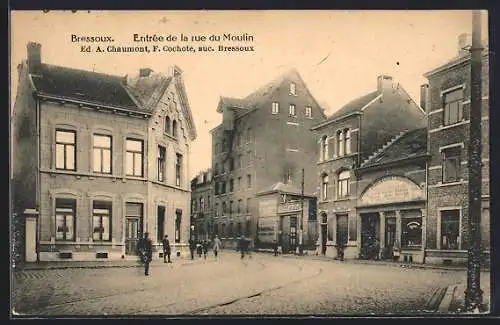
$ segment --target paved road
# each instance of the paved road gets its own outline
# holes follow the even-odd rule
[[[13,302],[15,313],[34,315],[167,315],[276,314],[336,314],[405,313],[422,312],[434,289],[465,281],[464,271],[412,269],[389,265],[369,265],[332,261],[320,261],[308,259],[276,257],[265,254],[253,254],[253,258],[241,261],[237,254],[226,252],[217,261],[213,257],[190,265],[163,264],[153,267],[149,277],[145,277],[140,268],[118,268],[23,271],[15,273],[13,287]]]

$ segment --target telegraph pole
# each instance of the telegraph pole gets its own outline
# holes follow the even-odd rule
[[[479,309],[483,301],[482,291],[480,285],[481,242],[480,224],[481,212],[482,154],[481,132],[482,104],[482,51],[481,18],[481,11],[475,10],[472,14],[472,42],[470,50],[471,54],[471,96],[468,155],[468,253],[467,286],[465,293],[465,298],[466,310],[471,311]]]
[[[301,211],[299,227],[300,231],[299,238],[299,255],[303,255],[303,228],[304,208],[304,168],[302,168],[302,172],[301,189]]]

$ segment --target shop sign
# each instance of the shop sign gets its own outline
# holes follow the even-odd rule
[[[388,177],[378,181],[366,190],[361,196],[359,200],[359,205],[371,205],[402,202],[424,199],[424,194],[422,189],[417,185],[408,179],[401,177],[396,177]]]
[[[278,209],[278,213],[284,213],[294,211],[299,211],[301,208],[301,203],[299,202],[286,202],[288,203],[283,203],[279,205]]]

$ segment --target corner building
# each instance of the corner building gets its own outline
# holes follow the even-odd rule
[[[422,85],[422,94],[426,96],[428,123],[428,147],[431,156],[428,171],[429,183],[426,261],[433,263],[458,263],[467,261],[468,189],[468,161],[470,101],[471,86],[470,73],[470,64],[471,58],[468,49],[470,37],[465,34],[458,36],[458,55],[446,63],[428,72],[424,75],[428,80],[428,85]],[[489,125],[489,67],[488,48],[485,43],[482,59],[482,191],[481,203],[482,207],[480,227],[484,255],[488,258],[490,247],[490,218]]]
[[[278,182],[290,184],[300,188],[302,167],[305,171],[305,193],[312,193],[316,186],[315,166],[314,162],[317,156],[317,144],[310,127],[325,120],[325,115],[296,70],[291,70],[242,99],[236,98],[221,97],[217,109],[222,115],[222,123],[211,131],[212,137],[212,160],[214,204],[214,233],[219,235],[226,246],[235,246],[237,236],[244,234],[255,240],[257,235],[259,211],[256,201],[256,193],[266,190]]]
[[[23,255],[26,261],[43,260],[86,260],[135,258],[137,242],[144,232],[148,232],[156,247],[166,233],[171,239],[174,254],[182,255],[188,238],[190,207],[189,203],[190,191],[188,176],[190,151],[190,144],[197,136],[182,78],[182,71],[174,65],[169,75],[154,72],[150,69],[141,69],[136,76],[122,77],[46,64],[41,62],[41,44],[28,43],[28,59],[19,65],[19,84],[14,111],[13,135],[14,139],[13,185],[14,207],[18,217],[25,218]]]

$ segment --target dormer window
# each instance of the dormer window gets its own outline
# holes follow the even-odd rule
[[[272,114],[275,115],[279,113],[279,103],[277,102],[273,102],[272,105]]]
[[[290,87],[289,92],[290,90],[290,95],[296,95],[296,84],[292,82],[291,84],[290,82]]]

